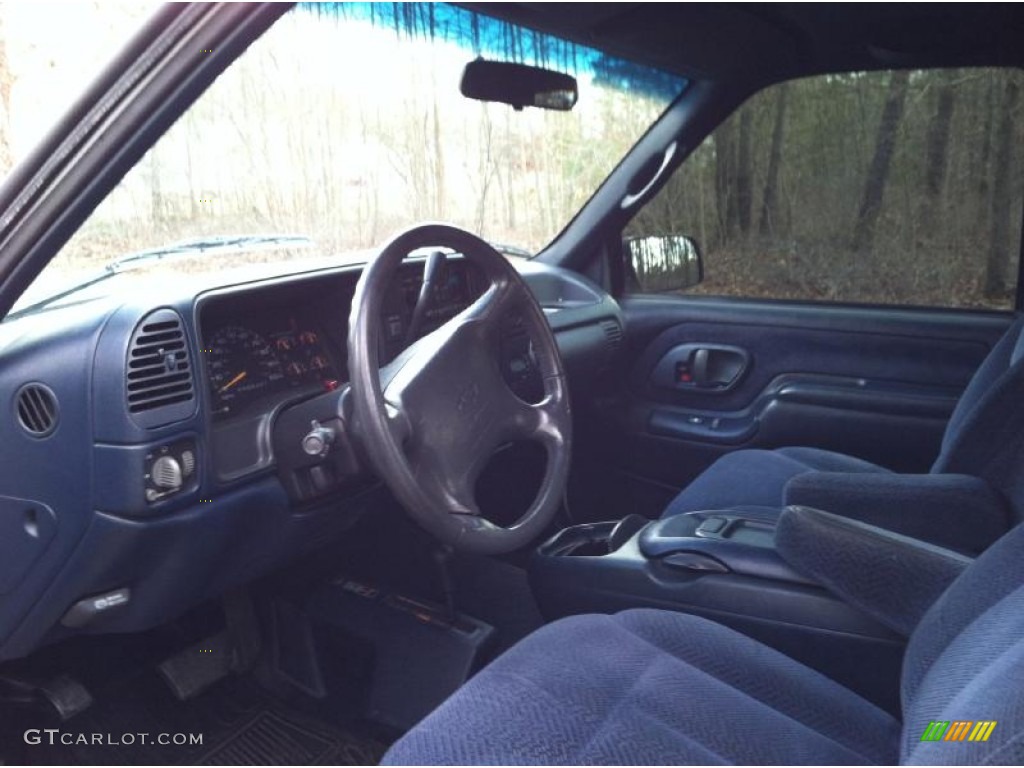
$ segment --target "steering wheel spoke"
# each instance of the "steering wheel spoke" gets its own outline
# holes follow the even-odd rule
[[[464,319],[484,323],[490,328],[495,328],[510,313],[520,310],[526,302],[532,300],[529,296],[527,288],[520,279],[514,280],[506,278],[495,280],[483,294],[461,314]]]
[[[418,485],[432,497],[438,501],[444,513],[452,515],[464,515],[479,516],[480,511],[475,499],[474,486],[476,477],[469,472],[461,473],[451,466],[451,461],[425,444],[420,444],[410,453],[410,463]]]
[[[385,407],[386,422],[392,437],[396,443],[404,447],[411,437],[411,427],[408,419],[405,413],[399,405],[386,400]]]
[[[515,402],[510,407],[510,420],[511,430],[515,437],[528,440],[534,440],[553,447],[558,446],[565,438],[568,416],[567,387],[563,376],[557,375],[544,378],[545,397],[538,403],[525,403],[509,391],[510,399]]]

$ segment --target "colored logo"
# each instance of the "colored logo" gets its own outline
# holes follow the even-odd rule
[[[931,721],[921,736],[921,741],[935,742],[940,741],[950,741],[961,742],[965,741],[978,742],[988,741],[998,721]]]

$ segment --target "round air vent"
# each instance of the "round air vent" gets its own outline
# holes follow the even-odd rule
[[[50,388],[40,383],[30,383],[22,386],[18,392],[15,399],[16,416],[19,424],[28,434],[38,438],[45,437],[52,433],[57,425],[59,416],[58,403],[56,396]]]

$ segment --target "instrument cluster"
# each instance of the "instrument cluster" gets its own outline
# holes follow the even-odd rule
[[[283,402],[337,389],[348,382],[346,352],[347,321],[359,273],[351,272],[296,283],[225,293],[209,297],[200,305],[200,333],[212,420],[217,423],[267,414]],[[411,342],[438,327],[467,306],[482,291],[476,271],[460,259],[450,259],[437,270],[426,296],[420,296],[424,278],[424,262],[413,261],[403,265],[381,310],[380,361],[387,362]]]
[[[310,319],[301,317],[301,313],[284,313],[260,322],[237,318],[213,327],[205,342],[204,354],[210,389],[212,415],[215,422],[245,413],[254,407],[294,390],[302,393],[336,389],[342,382],[321,330]]]

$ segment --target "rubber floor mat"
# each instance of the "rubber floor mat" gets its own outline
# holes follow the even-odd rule
[[[323,712],[309,711],[273,696],[248,677],[228,677],[188,703],[176,700],[155,673],[146,673],[104,692],[90,709],[62,724],[24,723],[25,727],[54,727],[69,735],[67,743],[43,743],[25,748],[14,762],[33,765],[372,765],[378,763],[387,746],[348,723],[330,721]],[[155,743],[163,735],[201,735],[201,743]],[[112,737],[113,743],[87,743],[94,733]],[[146,744],[137,735],[127,744],[127,735],[147,734]],[[85,734],[86,742],[77,738]]]
[[[380,746],[338,730],[323,728],[315,724],[297,721],[291,716],[271,710],[259,713],[252,721],[201,760],[198,764],[214,766],[305,765],[375,765],[384,753]]]

